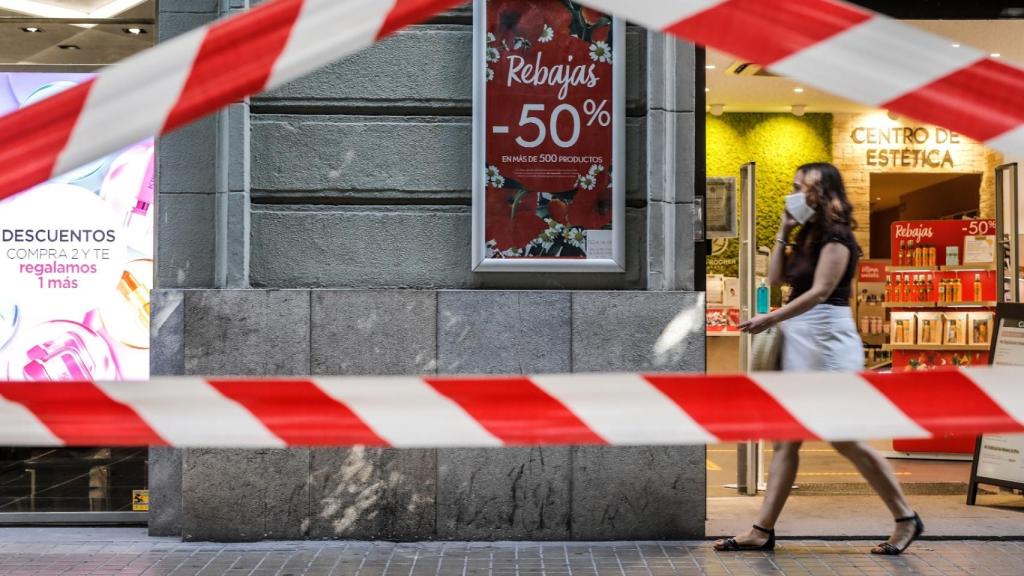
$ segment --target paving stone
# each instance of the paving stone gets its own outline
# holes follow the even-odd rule
[[[164,538],[147,538],[140,530],[126,536],[125,529],[7,529],[0,529],[0,575],[9,576],[285,576],[424,576],[688,576],[733,575],[740,576],[874,575],[939,576],[1019,576],[1019,559],[1024,553],[1024,543],[961,541],[919,542],[902,557],[880,557],[867,554],[874,541],[781,541],[775,552],[715,553],[708,541],[549,543],[525,542],[427,542],[403,544],[376,541],[282,542],[252,544],[184,543]]]

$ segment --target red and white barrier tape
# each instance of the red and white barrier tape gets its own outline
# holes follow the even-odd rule
[[[609,445],[686,445],[762,438],[835,440],[940,437],[947,434],[1024,433],[1024,372],[1021,368],[1001,367],[914,373],[760,373],[748,375],[658,374],[586,374],[508,377],[334,377],[310,379],[248,379],[158,378],[148,382],[57,383],[39,382],[0,382],[0,446],[98,446],[257,447],[316,446],[469,447],[576,444]]]
[[[0,119],[0,199],[147,137],[167,133],[246,96],[279,85],[365,47],[397,29],[425,19],[465,0],[271,0],[244,14],[192,31],[107,69],[94,80]],[[704,45],[726,51],[826,91],[866,104],[949,128],[1007,153],[1024,152],[1024,69],[988,58],[984,52],[965,46],[954,48],[949,40],[836,0],[577,0],[583,4]]]

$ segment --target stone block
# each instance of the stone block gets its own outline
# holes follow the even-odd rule
[[[695,286],[695,250],[703,248],[703,244],[697,245],[694,241],[694,205],[652,201],[648,206],[647,244],[648,248],[647,262],[648,290],[687,291],[693,290]]]
[[[180,536],[182,532],[182,463],[183,453],[182,449],[164,448],[150,448],[148,459],[148,486],[150,498],[150,507],[148,515],[148,532],[150,536]]]
[[[217,14],[220,9],[221,0],[172,0],[159,3],[159,13],[161,18],[173,13],[206,13]],[[231,0],[234,2],[239,0]]]
[[[252,215],[251,283],[256,286],[349,287],[400,288],[465,287],[471,283],[469,247],[470,227],[469,209],[465,207],[323,207],[306,209],[293,207],[255,206]]]
[[[157,289],[151,291],[150,374],[154,376],[173,375],[184,375],[184,293],[179,290],[169,290]]]
[[[660,110],[650,110],[647,121],[647,178],[648,188],[647,192],[648,200],[677,203],[694,202],[696,181],[695,168],[696,131],[694,113],[685,112],[668,112]]]
[[[571,459],[569,447],[438,450],[437,510],[437,534],[439,539],[472,540],[564,540],[570,536]]]
[[[396,450],[392,449],[342,448],[311,451],[310,474],[310,528],[308,536],[313,539],[330,538],[369,540],[429,540],[435,537],[436,509],[435,504],[436,482],[436,451],[431,449]]]
[[[159,42],[165,42],[193,29],[203,26],[212,22],[217,18],[217,12],[188,12],[168,11],[161,7],[157,29]]]
[[[311,294],[312,325],[311,334],[311,373],[318,375],[387,375],[430,374],[436,372],[437,300],[435,292],[401,290],[371,291],[348,290],[344,291],[314,290]]]
[[[697,73],[703,75],[705,71],[696,69],[694,45],[661,32],[649,31],[647,35],[647,76],[648,108],[673,112],[694,112],[696,103],[695,82]]]
[[[468,111],[472,105],[472,27],[461,25],[424,25],[402,30],[375,45],[255,98],[254,103],[261,107],[271,109],[275,106],[299,107],[306,109],[343,107],[349,110],[411,109],[456,109]],[[627,60],[625,90],[628,108],[632,111],[642,111],[646,89],[644,78],[644,29],[629,27],[626,34]]]
[[[226,192],[217,196],[224,212],[223,216],[220,220],[220,224],[224,227],[225,245],[224,263],[227,287],[240,288],[249,286],[250,249],[251,229],[250,198],[248,192]]]
[[[573,333],[573,372],[646,371],[703,372],[705,364],[704,294],[695,292],[574,292],[573,297],[572,317]]]
[[[472,166],[467,160],[472,149],[471,118],[330,116],[262,114],[254,116],[252,124],[252,187],[254,196],[336,198],[367,197],[383,200],[410,198],[471,198]],[[645,198],[645,122],[643,118],[628,118],[626,122],[626,198],[640,200]]]
[[[443,374],[512,374],[565,373],[571,371],[571,294],[566,292],[486,291],[440,291],[437,296],[438,316],[437,323],[439,372]]]
[[[252,541],[266,539],[288,540],[308,537],[309,524],[309,487],[310,453],[309,449],[257,450],[191,449],[186,452],[183,465],[183,515],[182,538],[187,541]]]
[[[159,225],[157,229],[157,243],[158,265],[156,275],[156,286],[161,289],[213,287],[215,267],[215,196],[207,194],[160,194],[158,202]]]
[[[310,325],[310,297],[308,291],[292,290],[208,290],[185,292],[185,369],[187,374],[233,375],[309,375]]]
[[[218,190],[217,173],[217,160],[218,122],[216,113],[196,121],[160,138],[158,145],[158,188],[161,195],[180,193],[199,194],[213,194]]]
[[[254,205],[252,216],[251,281],[254,286],[356,288],[401,288],[572,289],[641,289],[646,281],[645,220],[643,209],[626,209],[626,272],[593,274],[472,273],[470,259],[471,217],[469,207],[395,206],[310,207]]]
[[[703,446],[681,447],[573,447],[572,536],[573,540],[674,540],[703,538],[706,511],[705,450]]]

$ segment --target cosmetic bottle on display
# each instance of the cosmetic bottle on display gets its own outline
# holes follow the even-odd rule
[[[982,300],[982,285],[980,277],[980,274],[976,273],[973,286],[973,291],[974,301],[979,302]]]
[[[130,307],[134,310],[138,320],[143,326],[148,327],[150,319],[150,303],[149,290],[144,287],[140,283],[130,271],[125,270],[119,283],[117,288],[118,292],[127,302]]]
[[[152,246],[152,237],[155,163],[153,143],[145,143],[134,146],[115,158],[103,182],[100,195],[116,213],[124,214],[123,226],[129,247],[138,252],[147,256],[151,254]]]
[[[44,381],[92,380],[109,380],[118,378],[118,370],[112,351],[106,341],[87,327],[72,321],[52,321],[37,326],[19,337],[12,346],[21,350],[12,350],[7,368],[8,377],[13,380]]]
[[[756,306],[758,314],[766,314],[769,312],[770,296],[770,292],[766,280],[762,277],[756,291]]]

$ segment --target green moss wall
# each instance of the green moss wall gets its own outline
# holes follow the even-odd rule
[[[706,117],[707,177],[736,177],[739,186],[740,167],[751,160],[757,163],[757,233],[759,246],[771,247],[778,226],[785,196],[792,191],[792,178],[796,168],[808,162],[832,161],[832,114],[807,114],[800,118],[787,113],[727,113],[717,117],[710,115]],[[721,252],[708,257],[707,273],[738,276],[738,242],[730,240]]]

